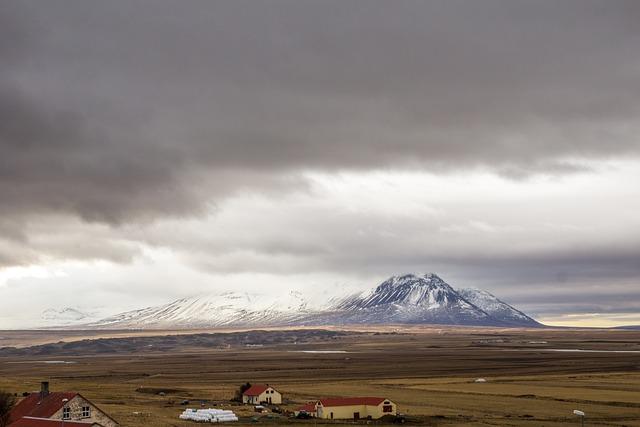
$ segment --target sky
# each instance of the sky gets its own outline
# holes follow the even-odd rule
[[[484,288],[547,324],[589,326],[640,325],[640,2],[633,0],[432,0],[265,0],[261,1],[73,0],[9,0],[0,2],[0,329],[41,325],[44,310],[72,307],[97,317],[193,295],[226,291],[285,292],[292,289],[324,293],[367,290],[394,274],[435,272],[454,287]]]

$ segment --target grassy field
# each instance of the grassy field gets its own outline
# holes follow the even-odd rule
[[[558,330],[516,330],[414,327],[406,328],[363,329],[358,333],[293,342],[287,337],[296,331],[283,331],[281,343],[228,345],[215,348],[179,348],[155,353],[152,348],[142,353],[64,356],[0,357],[0,388],[19,393],[37,389],[41,380],[49,380],[53,390],[76,390],[95,402],[125,426],[187,426],[193,424],[176,419],[183,399],[190,399],[191,407],[208,406],[231,408],[242,416],[241,424],[253,424],[251,408],[230,403],[234,390],[243,382],[268,382],[281,391],[286,399],[285,408],[292,409],[316,397],[370,395],[387,397],[397,402],[401,412],[407,414],[409,421],[417,424],[451,426],[543,426],[580,425],[571,412],[579,408],[587,413],[586,426],[640,426],[640,331]],[[269,414],[260,416],[258,424],[290,424],[313,425],[315,421],[297,421]],[[22,347],[31,343],[26,334],[1,332]],[[91,333],[69,333],[70,338],[59,332],[53,339],[91,338]],[[46,338],[39,334],[32,344],[46,342]],[[473,382],[478,378],[486,378],[486,383]],[[320,353],[316,351],[344,351],[340,353]]]

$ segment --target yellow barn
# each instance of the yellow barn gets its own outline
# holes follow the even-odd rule
[[[389,399],[377,397],[348,397],[346,398],[325,398],[305,405],[298,410],[298,412],[306,412],[313,416],[324,419],[378,419],[386,415],[395,415],[397,412],[397,405]]]

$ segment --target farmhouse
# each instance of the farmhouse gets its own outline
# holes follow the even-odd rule
[[[352,419],[357,420],[362,418],[367,419],[378,419],[386,415],[395,415],[397,412],[397,407],[395,403],[388,399],[377,397],[349,397],[345,398],[327,398],[306,404],[298,409],[297,413],[305,412],[315,417],[326,419]]]
[[[255,384],[243,392],[242,397],[243,404],[259,404],[263,403],[270,404],[275,404],[277,405],[282,403],[282,394],[267,384]]]
[[[13,427],[60,427],[62,423],[62,420],[57,420],[44,418],[28,417],[23,417],[8,426]],[[65,421],[64,426],[67,427],[100,427],[100,424],[90,422],[70,421]]]
[[[10,412],[8,427],[36,427],[59,426],[63,420],[66,427],[118,427],[118,423],[83,396],[76,392],[49,392],[49,382],[41,382],[41,392],[30,393],[19,402]]]

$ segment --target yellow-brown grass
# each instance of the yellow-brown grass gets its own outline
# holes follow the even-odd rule
[[[587,413],[587,426],[640,426],[640,352],[640,333],[629,331],[522,330],[518,331],[441,328],[414,330],[406,334],[378,334],[352,335],[309,345],[275,345],[267,347],[235,347],[223,349],[190,349],[162,354],[56,357],[0,358],[0,387],[17,393],[37,389],[40,380],[49,380],[53,390],[76,390],[92,400],[126,426],[185,426],[194,424],[179,421],[177,416],[184,408],[179,401],[189,399],[192,407],[199,407],[202,399],[206,406],[229,407],[244,417],[241,424],[249,424],[254,414],[251,407],[233,404],[229,401],[238,385],[246,381],[270,383],[281,391],[287,401],[284,408],[292,409],[309,400],[324,396],[380,395],[396,401],[410,421],[427,425],[510,426],[554,426],[579,424],[571,412],[579,408]],[[314,421],[296,421],[274,416],[261,418],[259,423],[311,425]],[[553,352],[553,348],[593,349],[602,352]],[[301,353],[300,350],[342,350],[348,353]],[[47,364],[42,361],[51,359],[75,362],[70,364]],[[478,377],[486,378],[487,383],[474,383]],[[164,397],[156,394],[161,390],[167,391]]]

